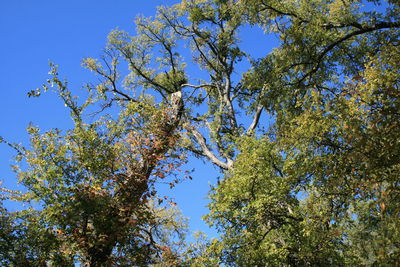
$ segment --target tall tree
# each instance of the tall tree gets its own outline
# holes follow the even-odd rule
[[[211,194],[209,222],[217,225],[223,234],[218,244],[209,248],[225,263],[242,266],[249,262],[255,265],[267,264],[303,266],[377,264],[398,264],[398,236],[396,228],[399,215],[395,199],[398,195],[399,178],[395,170],[399,167],[397,110],[399,81],[398,51],[400,27],[398,2],[388,1],[386,12],[362,11],[360,1],[246,1],[253,23],[258,23],[279,34],[282,45],[267,57],[259,60],[245,77],[244,84],[265,88],[262,102],[267,110],[275,114],[275,125],[261,138],[247,143],[225,179]],[[391,198],[390,211],[387,204]]]
[[[156,197],[155,183],[176,172],[179,165],[186,159],[179,149],[179,129],[183,106],[178,95],[174,101],[158,105],[148,96],[141,96],[139,101],[130,101],[122,106],[121,113],[115,119],[110,116],[102,117],[91,123],[85,123],[83,111],[94,100],[90,96],[83,105],[79,105],[77,99],[71,95],[66,83],[59,79],[56,66],[52,66],[52,77],[44,87],[52,86],[70,110],[75,127],[63,134],[61,130],[54,129],[41,134],[37,127],[29,126],[28,131],[31,138],[31,148],[27,149],[15,147],[20,154],[18,158],[26,163],[26,167],[15,167],[19,180],[27,189],[27,193],[18,195],[18,200],[31,202],[36,200],[41,207],[37,210],[33,209],[3,217],[7,227],[1,230],[6,237],[2,242],[5,246],[14,240],[19,240],[6,253],[5,262],[19,266],[25,263],[31,265],[61,264],[60,260],[67,261],[62,265],[72,265],[77,260],[86,266],[99,266],[121,264],[143,266],[173,257],[176,252],[174,242],[182,238],[185,226],[177,211],[167,205],[160,206],[162,200]],[[21,248],[30,245],[38,252],[31,257]],[[10,221],[13,216],[15,221],[22,221],[21,226],[14,226]],[[45,243],[38,248],[33,247],[40,239]],[[30,241],[26,244],[22,243],[25,239]],[[38,95],[40,91],[30,93]]]
[[[136,19],[137,33],[134,37],[120,30],[112,31],[103,57],[99,60],[88,58],[84,60],[84,66],[97,74],[101,82],[87,87],[92,95],[82,107],[76,103],[54,69],[50,83],[58,86],[59,95],[71,110],[76,127],[64,136],[57,130],[41,135],[35,127],[30,127],[33,149],[22,151],[32,169],[18,172],[20,177],[31,193],[27,197],[43,200],[45,222],[61,234],[56,235],[80,256],[80,260],[94,265],[122,261],[127,255],[127,264],[148,264],[159,261],[161,250],[174,259],[173,254],[152,231],[174,223],[160,223],[149,199],[155,196],[154,182],[174,170],[179,149],[185,149],[217,166],[226,177],[211,191],[210,213],[206,219],[220,230],[221,237],[190,251],[193,257],[188,264],[214,265],[219,263],[242,266],[251,265],[351,265],[362,260],[365,264],[382,263],[392,264],[397,254],[398,234],[389,235],[397,226],[398,211],[394,203],[398,194],[397,107],[400,12],[397,1],[389,1],[385,12],[364,10],[360,1],[342,0],[338,1],[212,0],[185,0],[169,8],[161,7],[155,17]],[[252,53],[241,48],[240,31],[250,26],[262,28],[279,36],[280,46],[261,60],[252,58]],[[82,117],[83,108],[93,102],[100,103],[104,114],[114,103],[123,109],[118,119],[106,118],[91,124],[84,123]],[[270,129],[261,131],[262,113],[270,116]],[[371,245],[360,252],[355,248],[363,246],[363,238],[368,238]],[[128,65],[129,73],[123,78],[121,67]],[[377,234],[363,235],[365,229],[373,230]],[[153,101],[142,95],[154,95]],[[388,249],[379,250],[385,243]]]

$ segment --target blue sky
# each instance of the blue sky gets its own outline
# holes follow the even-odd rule
[[[1,58],[0,73],[0,135],[9,141],[28,145],[28,136],[25,129],[30,122],[44,130],[52,128],[68,129],[72,125],[68,116],[68,112],[54,94],[48,93],[38,98],[27,98],[27,92],[40,86],[48,79],[49,61],[54,62],[60,66],[60,76],[68,79],[71,89],[78,92],[84,82],[94,78],[93,74],[81,67],[81,62],[84,57],[99,57],[106,42],[106,38],[109,32],[117,27],[134,34],[134,26],[133,22],[136,15],[142,14],[146,16],[155,15],[156,6],[173,4],[179,1],[155,0],[144,1],[132,0],[116,0],[112,1],[96,0],[71,0],[65,1],[33,0],[14,0],[12,1],[0,1],[0,34],[1,38],[0,47]],[[214,167],[199,160],[193,160],[190,166],[196,169],[193,175],[193,180],[184,182],[176,187],[171,191],[166,193],[174,197],[183,214],[190,219],[190,230],[194,231],[201,230],[212,236],[216,233],[211,231],[201,219],[201,216],[207,213],[205,198],[211,184],[214,184],[219,174]],[[12,156],[16,154],[8,147],[0,144],[0,181],[3,181],[3,186],[14,189],[23,189],[16,182],[15,174],[11,172]],[[249,41],[242,44],[260,56],[269,50],[272,42],[266,39],[264,45],[256,45],[250,35]],[[9,204],[10,209],[17,207]]]

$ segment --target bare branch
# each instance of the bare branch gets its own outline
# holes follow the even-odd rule
[[[206,141],[202,134],[196,129],[193,127],[187,127],[187,130],[193,135],[197,142],[200,146],[202,150],[202,154],[208,158],[210,160],[216,165],[223,169],[228,170],[231,168],[232,163],[228,161],[227,163],[223,162],[219,159],[217,157],[208,147],[206,143]]]
[[[181,85],[182,89],[184,87],[189,87],[197,89],[201,88],[212,87],[217,87],[213,84],[202,84],[198,85],[188,84],[183,84]]]
[[[230,94],[231,92],[231,82],[229,74],[227,74],[224,91],[223,92],[223,99],[226,105],[230,122],[230,127],[231,125],[232,129],[238,129],[236,117],[235,110],[233,106]]]
[[[254,131],[257,126],[259,122],[259,120],[263,110],[263,106],[261,105],[259,105],[254,115],[252,123],[251,123],[246,132],[246,135],[251,136],[254,132]]]

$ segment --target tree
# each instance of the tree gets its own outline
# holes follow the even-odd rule
[[[71,111],[76,127],[64,136],[58,131],[51,131],[41,136],[35,127],[30,127],[33,149],[22,152],[33,169],[19,172],[20,177],[31,193],[25,197],[43,200],[43,218],[53,229],[62,231],[59,238],[77,253],[81,260],[95,266],[104,263],[149,264],[162,261],[161,250],[176,264],[181,260],[149,230],[178,224],[172,220],[162,224],[154,211],[155,181],[169,174],[183,159],[176,155],[183,150],[210,161],[225,177],[211,192],[210,214],[205,218],[221,232],[220,237],[186,251],[192,258],[186,264],[214,265],[221,263],[234,266],[283,265],[302,266],[372,264],[394,264],[398,251],[397,216],[398,175],[397,127],[398,91],[399,4],[389,0],[386,12],[362,11],[360,1],[184,0],[171,8],[161,7],[154,18],[137,18],[137,35],[132,36],[121,30],[112,31],[103,57],[99,60],[86,58],[83,65],[98,75],[100,83],[86,86],[92,95],[83,106],[77,104],[53,68],[50,84],[58,85],[59,94]],[[280,37],[280,46],[262,59],[252,58],[251,51],[243,51],[240,44],[240,31],[250,26],[262,28]],[[123,110],[118,119],[106,117],[91,124],[83,123],[82,113],[92,102],[101,104],[100,113],[107,114],[109,106],[116,105]],[[121,61],[129,67],[129,74],[122,78]],[[364,235],[366,229],[373,230],[376,234]],[[360,253],[357,247],[366,247]],[[33,90],[30,95],[41,94]],[[151,101],[146,94],[154,95]]]
[[[168,175],[172,175],[186,157],[179,150],[179,135],[177,131],[183,108],[182,102],[178,99],[172,104],[157,105],[148,97],[142,96],[140,101],[131,101],[124,106],[118,118],[114,119],[110,116],[102,117],[92,123],[84,122],[83,115],[84,109],[94,100],[90,97],[80,106],[67,88],[67,84],[59,79],[56,66],[52,66],[52,78],[48,80],[70,111],[75,125],[73,129],[63,134],[60,130],[54,129],[41,134],[37,127],[29,126],[28,131],[31,137],[31,149],[17,148],[20,160],[24,160],[28,167],[24,169],[14,166],[20,181],[29,191],[25,194],[19,194],[18,199],[24,201],[37,201],[41,208],[37,210],[30,210],[4,217],[4,224],[9,226],[2,230],[7,237],[3,241],[5,246],[14,240],[19,240],[6,254],[7,263],[36,265],[61,264],[59,260],[65,260],[64,265],[72,265],[77,260],[87,266],[104,266],[104,264],[145,265],[158,262],[163,257],[174,257],[174,240],[182,239],[184,223],[175,209],[160,205],[162,201],[156,197],[155,183]],[[31,256],[23,256],[25,245],[36,252]],[[34,246],[38,241],[43,241],[43,248]],[[22,222],[14,226],[13,220]],[[29,242],[23,243],[26,238]]]
[[[225,179],[211,194],[209,222],[218,226],[223,233],[218,250],[222,262],[240,266],[250,262],[254,265],[274,264],[278,265],[311,266],[327,265],[340,266],[398,264],[398,236],[397,232],[398,217],[397,200],[399,179],[396,170],[399,165],[397,112],[399,80],[398,52],[399,36],[398,3],[389,2],[386,13],[359,11],[359,2],[351,1],[288,1],[284,3],[271,1],[247,2],[255,22],[279,32],[282,42],[280,48],[255,64],[245,80],[255,87],[264,86],[263,101],[265,108],[276,115],[275,124],[269,132],[245,146]],[[390,198],[390,212],[387,205]]]

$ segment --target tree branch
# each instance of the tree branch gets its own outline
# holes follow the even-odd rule
[[[202,150],[202,154],[208,158],[210,160],[216,165],[223,169],[227,170],[231,168],[232,163],[230,162],[226,162],[228,163],[223,162],[215,156],[215,155],[208,147],[206,143],[206,141],[202,134],[196,129],[193,127],[187,127],[187,130],[193,135],[197,142],[200,146]]]
[[[248,136],[251,136],[254,132],[254,131],[258,124],[263,110],[263,106],[261,105],[259,105],[254,115],[252,123],[251,123],[246,132],[247,137]]]
[[[365,27],[349,33],[325,47],[319,55],[316,60],[317,63],[315,67],[313,68],[302,77],[300,79],[297,83],[301,83],[302,82],[308,77],[317,72],[321,64],[324,57],[333,49],[340,44],[347,40],[352,38],[353,37],[364,34],[370,32],[383,29],[398,28],[400,27],[400,22],[380,22],[374,25]]]

